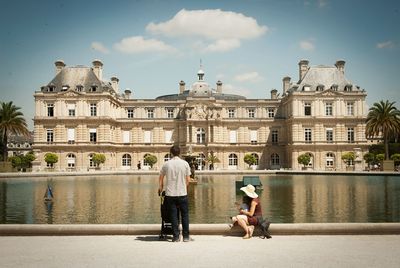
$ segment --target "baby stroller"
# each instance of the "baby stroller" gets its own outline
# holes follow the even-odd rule
[[[165,202],[165,191],[163,191],[160,196],[161,204],[160,203],[161,221],[161,229],[159,237],[159,240],[165,240],[167,239],[167,235],[172,235],[173,233],[171,221],[168,213],[168,209]],[[178,211],[178,223],[179,221],[179,209]]]

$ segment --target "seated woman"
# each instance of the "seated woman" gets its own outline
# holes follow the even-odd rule
[[[258,225],[258,216],[262,216],[262,210],[260,202],[258,196],[255,192],[255,187],[250,184],[246,186],[239,189],[244,192],[248,198],[249,205],[249,211],[241,208],[239,211],[240,214],[232,218],[232,223],[236,223],[243,228],[245,232],[245,236],[243,236],[243,239],[248,239],[252,237],[254,230],[255,226]]]

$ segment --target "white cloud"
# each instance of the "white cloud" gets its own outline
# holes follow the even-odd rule
[[[170,46],[159,40],[155,39],[145,39],[141,36],[134,36],[130,37],[124,38],[119,42],[114,44],[114,48],[119,51],[125,53],[130,54],[150,52],[176,52],[176,49]]]
[[[318,0],[318,5],[321,9],[322,8],[328,5],[328,0]]]
[[[394,47],[394,43],[391,41],[386,41],[384,42],[379,43],[375,46],[379,49],[383,49],[392,48]]]
[[[258,72],[247,72],[249,73],[245,73],[237,75],[234,78],[235,81],[242,82],[257,82],[262,80],[263,79]]]
[[[107,54],[109,53],[109,50],[100,42],[92,42],[91,44],[91,48],[96,51],[98,51],[102,53]]]
[[[238,47],[240,47],[240,41],[237,39],[220,39],[218,40],[217,40],[213,43],[207,46],[204,50],[204,51],[209,52],[224,52],[232,50]]]
[[[222,52],[231,50],[240,46],[240,40],[245,39],[253,39],[261,36],[268,31],[268,27],[263,25],[259,25],[255,19],[236,12],[227,11],[223,11],[219,9],[209,10],[188,10],[182,9],[171,19],[167,21],[158,23],[151,22],[146,26],[146,30],[153,34],[158,34],[170,37],[196,37],[214,41],[214,42],[206,46],[204,50],[212,52]]]
[[[222,91],[223,93],[234,94],[247,97],[247,98],[251,96],[251,92],[249,89],[241,88],[235,86],[230,84],[223,84],[222,89]]]
[[[309,40],[303,40],[301,41],[300,41],[299,45],[302,50],[311,51],[313,51],[315,49],[315,45],[314,45],[313,41]]]

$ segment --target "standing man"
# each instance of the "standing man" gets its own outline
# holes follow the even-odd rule
[[[165,188],[165,201],[171,221],[173,232],[173,237],[172,242],[179,242],[179,230],[178,207],[182,221],[182,233],[184,242],[189,242],[189,214],[187,190],[189,184],[190,174],[190,168],[188,163],[180,158],[180,150],[179,146],[175,145],[170,148],[170,153],[172,154],[173,158],[166,162],[161,169],[159,179],[159,186],[158,193],[160,194]],[[166,177],[165,184],[164,183],[164,177]]]

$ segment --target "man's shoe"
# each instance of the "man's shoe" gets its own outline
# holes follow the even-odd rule
[[[190,240],[190,238],[188,237],[184,237],[183,240],[183,242],[189,242]]]
[[[180,242],[179,236],[178,238],[173,238],[171,242]]]

